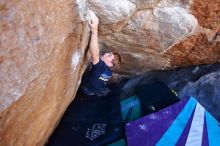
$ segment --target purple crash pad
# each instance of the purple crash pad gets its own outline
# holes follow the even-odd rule
[[[159,146],[170,145],[168,146],[177,145],[181,146],[186,145],[190,145],[194,146],[196,145],[207,146],[205,145],[215,146],[220,145],[220,130],[219,123],[199,104],[192,96],[191,98],[183,100],[170,106],[155,113],[153,113],[137,120],[126,124],[126,131],[128,146],[155,146],[155,145]]]

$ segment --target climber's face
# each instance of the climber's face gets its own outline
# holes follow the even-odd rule
[[[112,63],[114,59],[114,55],[111,51],[110,53],[106,53],[100,58],[103,60],[107,66],[112,67],[113,65],[113,63]]]

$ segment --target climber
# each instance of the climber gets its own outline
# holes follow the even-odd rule
[[[89,11],[90,19],[92,19],[88,22],[90,27],[91,32],[90,37],[89,51],[91,55],[91,59],[92,65],[91,69],[87,72],[84,75],[82,79],[81,89],[85,94],[90,95],[94,95],[103,96],[107,95],[110,91],[107,87],[107,83],[111,77],[112,76],[112,72],[111,70],[116,67],[117,67],[120,61],[120,55],[117,53],[109,52],[104,54],[100,56],[100,52],[98,42],[98,30],[99,18],[91,11]]]

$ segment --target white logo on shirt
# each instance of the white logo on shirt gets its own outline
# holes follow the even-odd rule
[[[99,77],[99,79],[105,81],[106,82],[112,77],[104,73],[100,75],[102,76]]]

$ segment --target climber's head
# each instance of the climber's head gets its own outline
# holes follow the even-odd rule
[[[105,64],[111,68],[117,68],[119,65],[121,61],[121,57],[120,57],[119,53],[113,52],[108,52],[104,53],[101,57],[101,58],[105,63]]]

